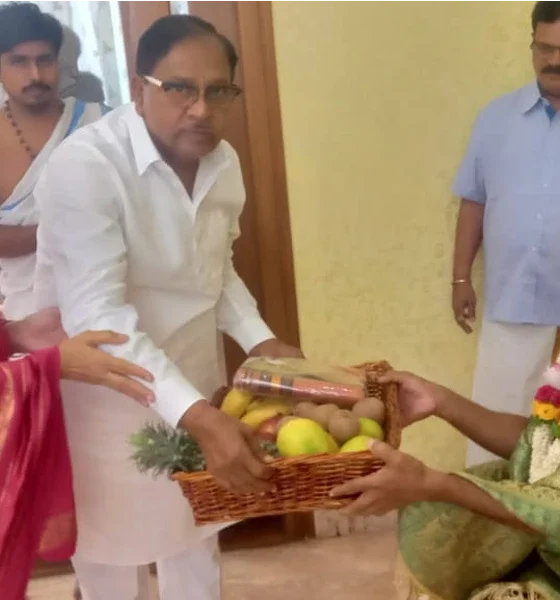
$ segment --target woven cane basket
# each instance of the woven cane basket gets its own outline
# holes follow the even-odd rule
[[[276,470],[273,480],[274,490],[263,495],[254,494],[236,495],[223,489],[208,472],[185,473],[180,471],[172,475],[172,479],[178,482],[193,511],[197,525],[244,520],[250,518],[323,509],[338,509],[350,503],[352,498],[334,499],[328,496],[332,488],[354,478],[367,475],[383,466],[368,452],[352,453],[326,454],[276,459],[269,464]],[[365,372],[367,396],[380,399],[385,405],[385,441],[396,449],[400,446],[401,433],[396,384],[381,385],[377,378],[391,368],[387,362],[376,362],[359,365]]]

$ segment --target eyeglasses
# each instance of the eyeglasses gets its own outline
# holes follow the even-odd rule
[[[533,41],[530,46],[533,51],[539,54],[544,58],[548,59],[553,57],[556,52],[560,52],[560,46],[554,46],[547,44],[535,41]]]
[[[186,82],[172,81],[162,81],[150,75],[146,75],[142,77],[146,82],[158,87],[176,104],[188,107],[193,106],[202,96],[208,105],[219,108],[224,107],[232,103],[244,91],[240,87],[234,84],[212,84],[202,90],[196,86]]]

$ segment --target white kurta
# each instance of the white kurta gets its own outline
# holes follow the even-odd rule
[[[0,207],[0,225],[15,226],[38,225],[38,213],[34,196],[34,189],[38,179],[46,163],[57,146],[69,135],[78,128],[102,117],[102,108],[99,104],[87,103],[71,98],[64,100],[64,110],[51,136],[31,165],[5,202]],[[11,258],[0,258],[0,292],[4,298],[3,311],[6,318],[16,320],[29,315],[33,310],[34,303],[33,292],[33,283],[35,272],[35,253],[23,256]]]
[[[74,471],[79,533],[77,555],[80,559],[111,564],[143,564],[184,551],[217,528],[194,528],[191,512],[177,485],[163,478],[157,479],[138,473],[130,460],[129,436],[158,415],[173,426],[195,401],[210,397],[223,380],[217,330],[228,332],[246,351],[273,335],[260,317],[255,302],[232,267],[231,245],[238,233],[238,220],[244,204],[244,189],[238,158],[231,146],[225,142],[201,161],[191,200],[177,176],[160,157],[142,121],[131,104],[116,110],[98,122],[79,131],[56,151],[45,170],[36,191],[41,214],[38,236],[38,264],[35,289],[39,308],[58,303],[66,330],[71,335],[89,329],[111,329],[131,336],[125,345],[107,348],[114,354],[131,360],[149,369],[156,376],[154,410],[146,409],[127,398],[104,389],[73,383],[64,386],[64,399]]]

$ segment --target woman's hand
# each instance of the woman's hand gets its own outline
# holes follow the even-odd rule
[[[451,393],[450,391],[439,385],[407,372],[390,372],[378,379],[382,383],[396,383],[398,386],[398,397],[401,415],[401,419],[403,427],[426,418],[437,413],[440,406]]]
[[[386,463],[379,471],[363,477],[352,480],[333,489],[331,493],[332,497],[346,497],[359,495],[355,501],[341,512],[350,516],[383,515],[391,511],[400,509],[409,504],[432,499],[438,480],[438,472],[434,471],[415,458],[392,448],[388,445],[379,441],[373,441],[370,447],[375,458]]]
[[[8,322],[6,328],[11,344],[12,353],[27,353],[58,344],[67,337],[62,327],[59,310],[56,308],[47,308],[31,315],[22,320],[18,321]]]
[[[155,399],[153,392],[133,378],[137,378],[149,382],[153,382],[153,376],[143,368],[127,361],[113,356],[98,349],[98,345],[116,345],[124,343],[128,340],[128,336],[109,331],[89,331],[64,341],[59,345],[61,360],[61,378],[107,387],[130,397],[144,406],[149,406]]]

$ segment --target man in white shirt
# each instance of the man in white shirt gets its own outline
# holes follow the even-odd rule
[[[87,103],[72,97],[61,100],[57,87],[60,81],[59,54],[63,40],[63,27],[54,17],[41,12],[37,5],[30,3],[11,3],[0,6],[0,162],[0,172],[0,292],[4,298],[3,308],[6,318],[15,320],[23,318],[33,312],[33,283],[35,268],[36,230],[38,219],[34,195],[34,188],[41,171],[55,148],[76,129],[101,117],[107,109],[98,103]]]
[[[41,214],[36,291],[39,306],[59,305],[68,335],[89,329],[112,329],[129,335],[129,343],[107,350],[147,368],[155,376],[153,409],[165,422],[188,430],[201,445],[210,470],[224,486],[237,491],[263,491],[269,488],[270,470],[264,463],[251,432],[207,402],[223,381],[220,332],[228,333],[251,355],[298,356],[301,352],[278,341],[260,317],[255,302],[232,266],[231,252],[244,202],[243,180],[236,152],[221,138],[229,108],[241,90],[232,83],[237,59],[234,47],[209,24],[193,17],[174,15],[159,20],[146,31],[138,45],[135,105],[123,106],[91,126],[82,129],[56,151],[44,172],[37,190]],[[157,417],[147,409],[105,390],[76,384],[65,387],[67,427],[74,471],[78,524],[78,547],[73,563],[85,598],[89,600],[134,600],[139,592],[136,567],[157,562],[161,600],[216,600],[220,597],[217,558],[217,527],[195,528],[190,510],[175,483],[138,474],[130,462],[129,436]]]

